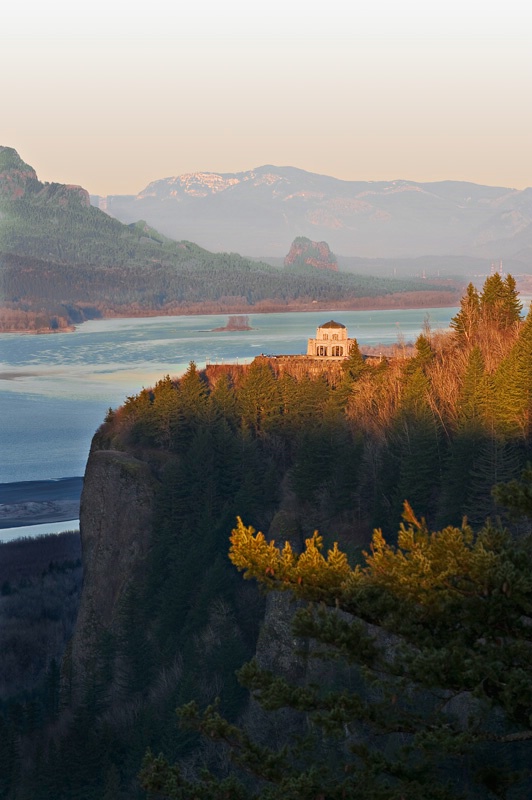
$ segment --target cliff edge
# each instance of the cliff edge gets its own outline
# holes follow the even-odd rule
[[[88,665],[93,658],[98,639],[104,631],[112,631],[118,621],[118,608],[128,586],[139,570],[148,550],[151,533],[155,484],[149,465],[126,453],[113,450],[92,450],[86,468],[80,511],[80,527],[84,573],[80,606],[76,628],[72,643],[72,659],[76,684],[82,685]]]

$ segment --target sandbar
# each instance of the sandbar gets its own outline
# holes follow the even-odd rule
[[[0,484],[0,529],[79,519],[80,498],[83,481],[83,477],[69,477],[56,480],[28,481]]]

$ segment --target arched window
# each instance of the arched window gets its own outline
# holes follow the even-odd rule
[[[322,356],[327,356],[327,348],[324,346],[320,345],[317,349],[317,355]]]
[[[334,346],[332,349],[332,356],[343,356],[343,347],[339,346]]]

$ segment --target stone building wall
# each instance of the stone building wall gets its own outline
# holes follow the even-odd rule
[[[342,324],[332,320],[317,328],[316,337],[308,339],[307,352],[307,356],[314,358],[341,359],[345,359],[349,354],[351,347],[355,340],[348,337],[347,328]]]

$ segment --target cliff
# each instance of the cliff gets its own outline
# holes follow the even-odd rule
[[[437,514],[460,521],[467,509],[497,513],[489,485],[478,486],[471,464],[470,480],[453,454],[496,453],[497,465],[504,453],[507,479],[514,477],[521,454],[512,442],[479,438],[474,446],[458,432],[450,443],[443,434],[457,414],[447,399],[463,393],[461,402],[476,403],[475,388],[457,374],[442,386],[440,377],[452,351],[460,356],[461,342],[452,333],[417,339],[414,357],[374,361],[352,357],[341,371],[324,364],[316,374],[303,369],[313,359],[258,358],[248,365],[222,365],[199,372],[193,363],[179,380],[167,376],[111,412],[95,436],[87,468],[81,507],[81,529],[85,575],[78,623],[71,649],[62,662],[64,714],[51,720],[49,752],[44,755],[43,780],[53,780],[55,764],[68,764],[68,782],[78,793],[91,782],[93,797],[118,796],[116,771],[107,775],[106,753],[121,773],[123,796],[138,797],[132,784],[147,746],[170,754],[187,775],[196,775],[202,766],[219,767],[218,753],[178,727],[174,710],[194,700],[201,709],[220,697],[220,712],[232,721],[245,720],[252,733],[279,744],[303,730],[301,717],[282,710],[267,721],[235,679],[236,670],[254,656],[261,667],[299,683],[340,686],[319,658],[319,652],[292,635],[290,620],[296,607],[285,594],[260,595],[253,581],[244,581],[228,560],[229,534],[237,517],[280,544],[287,538],[295,551],[318,528],[326,553],[336,539],[356,565],[374,522],[393,535],[404,498],[413,498],[412,508],[425,511],[429,526]],[[518,327],[514,318],[508,333],[506,366],[514,364],[513,341],[529,347],[531,320]],[[480,328],[487,355],[502,338],[500,328]],[[526,401],[530,387],[517,385],[514,372],[508,366],[507,382]],[[509,410],[504,417],[489,417],[497,433],[508,430]],[[489,409],[497,409],[500,387],[492,386]],[[273,576],[277,567],[273,561],[260,575]],[[61,784],[49,796],[66,796]]]
[[[320,421],[328,396],[326,373],[291,376],[289,369],[277,371],[276,359],[259,358],[251,365],[212,367],[200,374],[193,365],[179,382],[168,378],[133,397],[109,417],[96,434],[86,470],[80,513],[84,576],[79,615],[71,647],[63,662],[63,698],[75,708],[90,706],[94,730],[106,719],[112,739],[135,755],[130,762],[139,764],[148,742],[157,751],[170,740],[178,758],[209,758],[208,753],[191,748],[187,735],[176,727],[174,707],[195,700],[205,706],[220,695],[223,712],[233,719],[245,716],[251,729],[265,731],[270,725],[236,680],[235,671],[252,658],[291,677],[307,675],[306,659],[292,652],[290,621],[293,609],[286,596],[272,595],[265,600],[253,582],[242,581],[228,559],[229,536],[238,515],[273,538],[290,537],[295,548],[324,520],[355,537],[356,522],[350,512],[337,519],[333,512],[339,490],[346,504],[351,496],[343,475],[351,476],[348,430],[340,436],[324,430],[325,462],[334,458],[338,464],[315,482],[309,470],[314,459],[308,408]],[[306,403],[294,397],[289,403],[291,415],[281,422],[277,395],[281,387],[309,395]],[[298,426],[302,437],[296,483],[293,487],[288,474]],[[300,719],[280,714],[274,721],[287,736],[299,730]],[[134,710],[135,725],[124,722]],[[309,502],[319,505],[309,515]],[[338,376],[330,374],[331,388]]]
[[[336,257],[331,251],[327,242],[316,242],[304,237],[297,237],[293,242],[289,252],[284,260],[284,267],[312,267],[322,270],[338,271],[338,263]]]
[[[8,147],[0,146],[0,200],[13,201],[27,196],[31,196],[41,203],[54,202],[59,206],[80,205],[86,208],[90,208],[90,200],[89,193],[80,186],[40,182],[34,169],[22,160],[16,150]]]
[[[84,579],[76,630],[72,642],[72,659],[74,679],[74,697],[80,697],[80,688],[87,679],[89,666],[94,660],[95,651],[103,633],[116,631],[119,624],[119,609],[128,588],[135,579],[147,554],[151,536],[155,483],[148,464],[126,453],[111,450],[105,451],[93,450],[89,458],[85,474],[80,511],[80,526]]]

